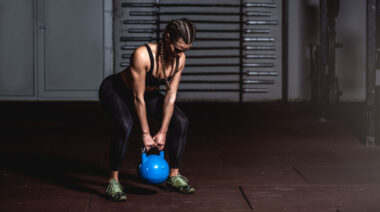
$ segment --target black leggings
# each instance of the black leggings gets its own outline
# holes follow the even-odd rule
[[[99,99],[102,106],[108,115],[113,120],[115,132],[110,147],[110,166],[111,170],[115,171],[119,170],[121,164],[126,152],[127,143],[132,130],[132,126],[136,120],[138,120],[135,108],[133,102],[133,94],[123,83],[120,73],[109,76],[103,80],[99,90]],[[167,141],[169,152],[170,164],[171,168],[179,168],[186,142],[188,125],[188,119],[184,113],[175,105],[172,117],[169,126]],[[146,92],[144,96],[148,118],[162,121],[163,104],[164,96],[158,92]]]

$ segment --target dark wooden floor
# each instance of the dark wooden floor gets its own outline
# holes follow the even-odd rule
[[[163,187],[144,184],[137,176],[136,169],[139,158],[139,141],[136,135],[132,137],[121,171],[121,182],[126,187],[128,201],[119,203],[109,202],[104,197],[106,185],[108,161],[108,149],[111,133],[109,122],[96,103],[0,103],[0,187],[0,211],[194,211],[198,212],[207,211],[246,211],[269,212],[287,211],[328,212],[380,212],[380,148],[363,146],[355,126],[363,126],[363,120],[354,118],[352,111],[332,117],[326,122],[321,122],[313,116],[304,104],[294,104],[284,107],[276,103],[244,104],[190,103],[182,104],[183,109],[190,119],[190,125],[188,143],[183,160],[183,167],[181,171],[198,190],[194,195],[183,195],[166,191]]]

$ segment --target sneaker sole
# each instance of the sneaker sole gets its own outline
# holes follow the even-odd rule
[[[183,194],[192,194],[196,191],[191,192],[181,191],[176,188],[173,186],[169,184],[166,184],[166,187],[168,191],[175,192]]]
[[[122,199],[116,199],[106,194],[105,197],[107,200],[115,202],[120,202],[128,200],[126,199],[128,198]]]

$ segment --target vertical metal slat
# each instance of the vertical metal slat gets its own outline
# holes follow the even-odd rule
[[[243,101],[243,62],[243,38],[243,16],[241,15],[239,17],[240,21],[239,26],[239,64],[239,103],[242,103]],[[240,14],[244,14],[243,13],[243,0],[240,0]]]
[[[376,71],[375,67],[376,63],[376,0],[367,0],[367,23],[366,28],[367,33],[366,46],[367,51],[366,62],[366,92],[367,114],[367,124],[366,141],[366,145],[371,146],[375,145],[376,113],[376,109],[375,105],[376,95],[375,97],[376,92],[375,88],[376,80]]]

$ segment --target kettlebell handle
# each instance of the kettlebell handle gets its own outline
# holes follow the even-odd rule
[[[144,161],[145,157],[146,159],[146,154],[147,152],[145,147],[142,147],[141,149],[143,161]],[[164,151],[162,150],[160,151],[159,152],[160,157],[164,158]]]

